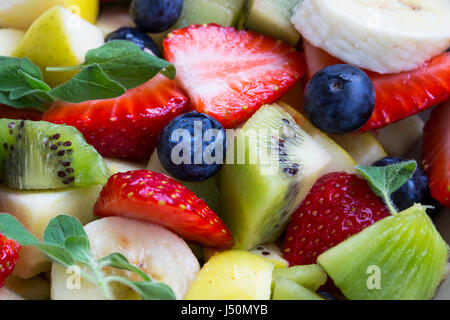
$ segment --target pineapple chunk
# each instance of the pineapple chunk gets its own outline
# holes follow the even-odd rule
[[[250,252],[236,250],[232,250],[215,254],[203,267],[198,274],[196,279],[187,293],[185,297],[186,300],[199,300],[266,300],[270,299],[271,289],[272,273],[274,265],[263,258]]]

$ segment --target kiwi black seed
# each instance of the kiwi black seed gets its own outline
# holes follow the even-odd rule
[[[91,145],[87,144],[80,132],[73,127],[41,121],[32,121],[0,119],[0,143],[4,146],[0,150],[0,176],[7,186],[18,189],[52,189],[76,186],[85,186],[95,184],[102,184],[106,182],[109,173],[103,159]]]

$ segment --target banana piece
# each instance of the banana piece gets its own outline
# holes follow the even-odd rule
[[[162,282],[170,286],[178,299],[182,299],[199,271],[199,263],[190,249],[184,241],[173,233],[158,225],[150,223],[118,217],[108,217],[90,223],[84,227],[91,244],[91,251],[96,259],[106,256],[114,252],[122,253],[133,264],[140,267],[144,271],[155,281]],[[51,277],[51,297],[55,300],[100,300],[104,298],[98,287],[83,279],[77,282],[74,271],[53,263]],[[115,300],[138,299],[137,294],[124,285],[113,283],[110,288]],[[104,273],[128,276],[134,280],[140,280],[135,275],[125,271],[107,268]]]
[[[311,44],[324,50],[347,63],[380,73],[396,73],[415,69],[419,66],[433,57],[445,51],[450,45],[450,1],[445,0],[302,0],[292,18],[292,22],[296,28]]]

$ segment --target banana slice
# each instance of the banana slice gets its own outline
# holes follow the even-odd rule
[[[115,252],[122,253],[133,264],[140,267],[144,271],[155,281],[162,282],[170,286],[178,299],[182,299],[196,276],[200,268],[197,260],[188,246],[182,239],[159,225],[118,217],[108,217],[90,223],[84,227],[91,244],[91,249],[95,258],[100,258]],[[53,263],[51,277],[51,297],[55,300],[100,300],[104,298],[99,288],[85,280],[77,281],[75,271]],[[110,289],[115,300],[139,299],[139,297],[128,287],[114,283]],[[130,276],[130,273],[120,270],[106,269],[105,273],[112,273]]]
[[[348,63],[380,73],[395,73],[412,70],[416,68],[433,57],[445,51],[450,45],[450,1],[446,0],[341,0],[337,1],[327,0],[302,0],[292,18],[292,22],[296,28],[309,42]]]

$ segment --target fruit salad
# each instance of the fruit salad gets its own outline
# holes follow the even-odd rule
[[[450,1],[444,0],[245,0],[2,0],[0,4],[0,300],[411,300],[450,299],[450,52]]]

